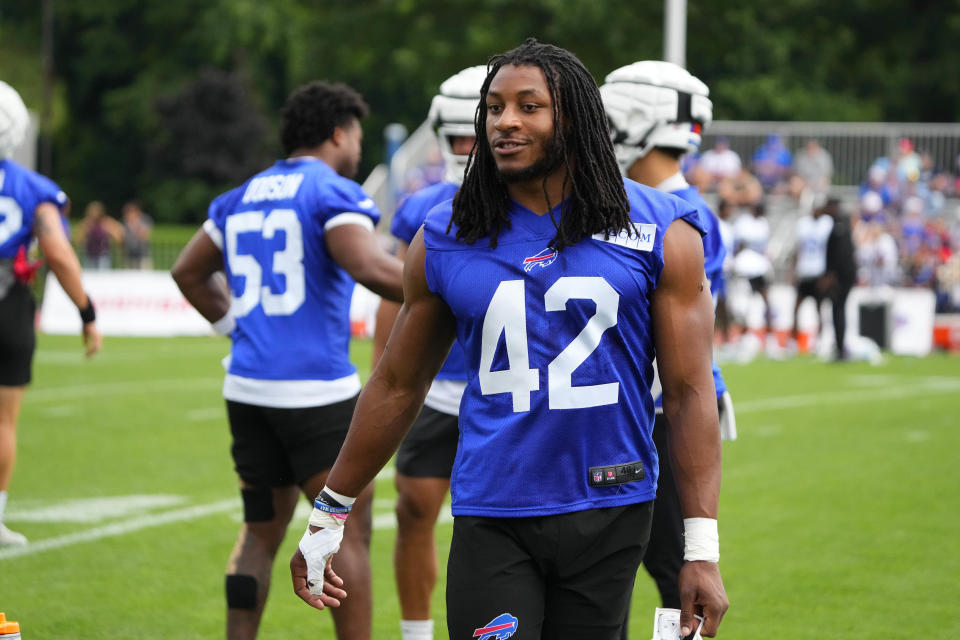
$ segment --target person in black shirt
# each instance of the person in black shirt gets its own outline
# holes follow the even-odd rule
[[[824,213],[833,217],[834,224],[827,243],[826,256],[826,269],[819,288],[832,303],[832,314],[835,336],[835,352],[837,360],[847,360],[847,353],[844,347],[844,340],[846,328],[846,316],[845,309],[847,297],[856,280],[856,265],[849,217],[841,212],[839,199],[830,197],[824,205]]]

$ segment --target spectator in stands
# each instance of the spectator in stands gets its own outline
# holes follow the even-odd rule
[[[827,192],[831,184],[834,169],[832,157],[819,143],[816,139],[811,139],[806,142],[802,152],[797,154],[795,165],[796,176],[803,181],[803,186],[818,194]]]
[[[902,184],[908,182],[915,182],[919,177],[921,169],[921,158],[914,150],[914,146],[911,140],[907,138],[903,138],[898,142],[897,157],[894,164],[898,181]]]
[[[886,214],[881,196],[876,191],[866,191],[860,196],[857,216],[858,220],[866,224],[873,223],[886,223]]]
[[[107,214],[105,206],[99,201],[92,201],[87,205],[80,229],[84,248],[84,266],[91,269],[98,270],[109,269],[111,265],[111,242],[123,242],[124,229],[122,225]]]
[[[770,133],[766,140],[754,153],[751,160],[752,171],[760,182],[766,192],[774,192],[787,182],[793,163],[792,155],[784,144],[781,135],[774,133]]]
[[[899,284],[899,256],[896,242],[883,223],[875,221],[864,221],[862,217],[855,227],[856,258],[858,265],[858,280],[864,286],[872,288],[880,288],[891,287]]]
[[[150,246],[150,237],[152,233],[153,224],[152,220],[142,209],[140,202],[132,199],[123,205],[123,241],[124,267],[128,269],[152,269],[152,264]]]
[[[700,191],[711,191],[715,189],[720,181],[738,176],[742,167],[742,163],[738,154],[730,148],[728,139],[724,136],[718,136],[714,143],[714,147],[703,154],[694,172],[694,180]]]
[[[735,176],[723,178],[717,186],[717,192],[721,199],[726,200],[737,206],[749,208],[753,208],[761,202],[763,197],[763,188],[759,181],[744,166]]]
[[[950,184],[950,177],[944,172],[934,174],[925,196],[926,200],[926,212],[928,217],[939,217],[943,212],[946,204],[947,194]]]
[[[862,198],[866,193],[870,192],[874,193],[879,197],[883,207],[889,207],[894,201],[897,190],[891,188],[888,182],[888,162],[879,162],[875,161],[868,170],[867,180],[860,185],[859,194]],[[881,160],[886,161],[886,157]]]

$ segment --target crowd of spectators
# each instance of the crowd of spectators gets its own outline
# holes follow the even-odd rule
[[[152,269],[150,238],[153,227],[152,219],[143,210],[139,202],[133,199],[124,204],[122,210],[122,222],[108,215],[105,205],[99,201],[92,201],[86,206],[82,220],[73,236],[83,263],[84,268],[95,270],[115,268],[136,269]],[[120,262],[115,264],[113,247],[119,248]]]
[[[844,203],[851,218],[858,271],[857,285],[874,287],[928,287],[936,293],[938,312],[960,312],[960,208],[956,203],[959,179],[949,170],[954,169],[960,174],[960,157],[955,168],[936,167],[932,155],[916,148],[910,139],[899,140],[895,154],[877,158],[869,168],[855,198]],[[779,134],[770,134],[745,164],[723,136],[717,136],[711,149],[685,160],[684,170],[689,182],[705,193],[713,193],[725,205],[732,205],[744,219],[755,219],[770,194],[791,197],[797,216],[805,215],[830,192],[834,166],[831,154],[814,139],[807,140],[792,153]]]

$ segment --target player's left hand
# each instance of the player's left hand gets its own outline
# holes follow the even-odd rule
[[[290,561],[291,576],[295,593],[309,605],[319,610],[329,607],[338,607],[347,594],[342,588],[343,581],[333,570],[329,560],[326,564],[322,581],[322,592],[316,595],[311,590],[308,580],[308,572],[307,563],[302,553],[298,547]]]
[[[704,561],[685,562],[679,574],[678,583],[681,602],[681,614],[680,619],[681,631],[684,636],[689,635],[697,626],[696,614],[705,617],[701,633],[705,637],[714,637],[723,616],[729,607],[729,602],[722,581],[717,563]]]
[[[82,335],[85,348],[86,357],[92,357],[102,347],[102,336],[97,327],[95,322],[90,322],[82,325]]]

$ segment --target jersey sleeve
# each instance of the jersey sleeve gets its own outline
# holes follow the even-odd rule
[[[428,288],[434,294],[443,298],[444,282],[441,272],[442,267],[441,262],[447,259],[452,249],[457,249],[457,244],[455,238],[456,228],[452,229],[447,234],[447,226],[452,215],[452,201],[446,201],[432,208],[427,214],[423,224],[424,231],[423,238],[425,249],[425,276]]]
[[[390,232],[395,237],[405,242],[409,245],[419,228],[423,223],[426,213],[419,204],[416,194],[412,194],[403,201],[394,214],[391,224]]]
[[[40,174],[33,173],[29,175],[31,188],[36,199],[36,204],[46,203],[48,202],[56,206],[62,214],[68,202],[67,196],[54,181]]]
[[[340,178],[326,183],[323,188],[319,204],[318,212],[320,225],[326,230],[345,224],[358,224],[373,230],[379,220],[381,215],[373,199],[363,191],[359,184],[345,178]]]
[[[224,251],[224,237],[225,219],[227,214],[226,209],[223,205],[226,195],[226,193],[214,199],[211,203],[208,209],[208,218],[203,224],[203,229],[207,234],[215,245],[222,251]]]

